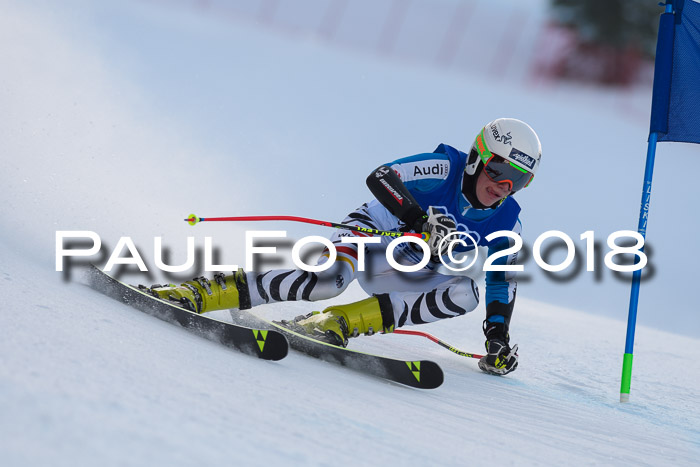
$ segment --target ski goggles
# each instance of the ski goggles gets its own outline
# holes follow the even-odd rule
[[[498,183],[509,183],[511,192],[515,192],[529,185],[535,175],[498,155],[491,153],[487,147],[484,140],[483,129],[476,139],[476,149],[484,165],[484,171],[489,179]]]

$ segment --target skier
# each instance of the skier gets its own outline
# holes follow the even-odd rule
[[[427,265],[415,272],[400,272],[388,263],[384,252],[392,238],[380,237],[382,243],[361,245],[343,242],[344,237],[365,235],[355,231],[336,231],[330,239],[336,248],[337,258],[330,268],[317,273],[296,269],[282,269],[263,272],[245,272],[241,269],[231,275],[215,274],[212,282],[201,276],[180,285],[153,286],[150,291],[159,298],[174,301],[198,313],[231,308],[247,309],[265,303],[300,300],[313,301],[332,298],[343,292],[352,280],[357,279],[369,298],[345,305],[334,305],[322,311],[299,317],[284,325],[335,345],[346,346],[350,337],[378,332],[391,332],[400,326],[421,324],[465,314],[475,309],[479,301],[478,287],[472,279],[463,275],[447,275],[438,271],[439,260],[446,252],[449,242],[441,241],[454,232],[467,232],[478,246],[487,246],[489,257],[514,245],[513,239],[503,236],[485,240],[490,233],[506,230],[521,235],[520,206],[511,196],[529,184],[538,168],[541,156],[541,144],[534,130],[524,122],[510,118],[500,118],[489,123],[478,133],[468,154],[442,143],[435,151],[400,159],[376,169],[367,177],[367,184],[376,199],[361,206],[346,217],[342,223],[388,231],[427,232],[431,258]],[[487,354],[478,362],[484,372],[501,375],[514,371],[518,364],[517,346],[510,347],[509,327],[516,294],[515,273],[491,271],[486,273],[486,315],[483,326]],[[407,241],[394,250],[393,258],[402,265],[417,265],[423,258],[423,251]],[[493,264],[515,264],[517,251],[500,256]],[[467,242],[454,248],[455,253],[475,249],[475,244]],[[365,270],[358,272],[358,254],[364,254]],[[330,259],[327,248],[317,262],[321,265]]]

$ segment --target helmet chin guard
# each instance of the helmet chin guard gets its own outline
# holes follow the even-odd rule
[[[465,168],[466,175],[472,176],[476,173],[478,168],[481,161],[474,145],[470,151],[469,156],[467,160],[467,164]]]

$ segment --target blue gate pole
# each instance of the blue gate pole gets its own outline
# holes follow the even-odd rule
[[[668,130],[668,114],[669,108],[673,53],[674,27],[673,0],[668,0],[665,6],[665,10],[660,19],[656,53],[650,129],[641,204],[638,227],[638,231],[646,240],[646,234],[650,203],[654,163],[659,133],[666,134]],[[625,351],[623,361],[620,395],[620,402],[629,402],[634,342],[642,269],[634,271],[630,295]],[[645,251],[642,245],[641,252]]]
[[[628,402],[630,393],[633,352],[637,312],[642,269],[637,269],[633,274],[630,296],[626,339],[620,394],[620,402]],[[651,195],[653,172],[658,134],[655,132],[650,134],[648,146],[640,213],[638,227],[638,231],[645,240],[646,237],[646,226],[647,226]],[[640,251],[644,251],[643,245]]]

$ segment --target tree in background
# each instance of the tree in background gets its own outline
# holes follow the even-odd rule
[[[545,73],[560,79],[572,79],[614,85],[631,85],[639,79],[640,72],[654,57],[659,14],[663,13],[663,8],[659,6],[659,0],[550,0],[550,15],[553,23],[551,27],[560,36],[559,41],[566,45],[559,47],[558,56],[551,60]]]

